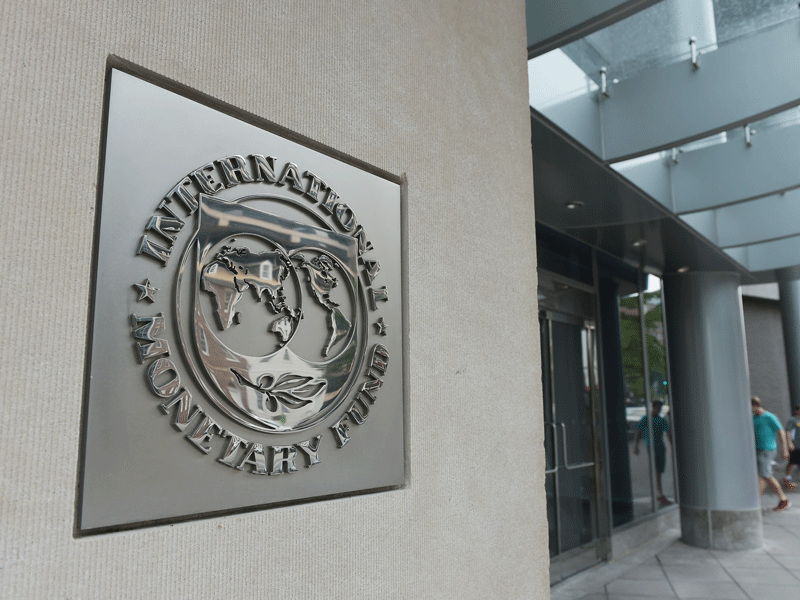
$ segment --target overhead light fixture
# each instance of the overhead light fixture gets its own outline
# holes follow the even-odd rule
[[[687,266],[683,266],[677,269],[678,274],[679,273],[685,273],[689,271],[691,269]]]
[[[644,239],[639,239],[635,241],[634,241],[632,245],[635,248],[640,248],[646,245],[648,242]]]
[[[565,203],[565,207],[570,210],[574,210],[580,208],[584,206],[584,203],[581,201],[574,200],[576,201],[570,201]]]

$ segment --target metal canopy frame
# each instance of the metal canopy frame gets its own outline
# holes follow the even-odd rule
[[[777,272],[800,264],[800,124],[765,128],[755,134],[749,124],[800,105],[800,21],[795,18],[719,44],[716,50],[703,54],[699,69],[688,59],[663,66],[619,82],[609,71],[607,93],[588,93],[551,105],[539,112],[532,110],[537,220],[643,268],[666,272],[683,263],[694,270],[737,270],[744,273],[743,281],[774,282]],[[527,0],[529,14],[536,14],[537,23],[529,23],[529,56],[533,56],[599,30],[655,3],[595,2],[592,10],[578,0],[560,2],[557,16]],[[728,131],[728,141],[683,152],[680,146]],[[617,180],[596,168],[665,151],[661,156],[616,166]],[[565,202],[579,199],[587,208],[564,214]],[[546,36],[541,32],[560,26],[561,34]],[[630,249],[631,241],[642,242],[637,252]],[[556,136],[566,141],[566,146],[553,143]]]
[[[535,14],[536,18],[527,18],[528,52],[529,59],[569,43],[615,23],[657,3],[662,0],[594,0],[590,2],[583,0],[559,0],[555,2],[539,2],[535,0],[526,0],[526,9],[529,15]]]
[[[537,221],[623,260],[632,266],[659,273],[672,272],[685,267],[698,271],[739,271],[745,284],[751,282],[752,277],[734,258],[721,250],[676,215],[662,206],[646,192],[602,162],[596,155],[569,136],[540,113],[531,109],[534,185]],[[582,205],[575,210],[565,206],[572,201],[577,201]]]
[[[723,44],[715,51],[702,56],[702,68],[694,69],[690,60],[666,66],[609,86],[609,97],[585,95],[548,108],[543,113],[607,162],[615,162],[671,148],[758,120],[800,104],[800,29],[795,19],[749,36]]]
[[[727,143],[712,146],[677,155],[677,164],[668,159],[655,161],[630,167],[621,165],[618,171],[644,189],[662,204],[679,214],[683,214],[727,206],[795,189],[800,185],[800,125],[796,125],[759,132],[752,136],[752,145],[748,146],[743,138],[729,139]]]
[[[797,266],[800,255],[800,236],[791,237],[738,247],[726,249],[726,253],[751,271],[769,271],[768,281],[775,281],[778,270]]]
[[[800,189],[733,205],[683,216],[689,225],[724,249],[779,240],[800,234]]]
[[[790,239],[800,235],[800,149],[800,126],[794,125],[763,131],[752,137],[749,147],[742,135],[724,143],[676,155],[677,163],[668,158],[619,168],[618,172],[635,183],[665,207],[681,217],[690,226],[751,271],[774,270],[797,264],[799,254],[797,242]]]

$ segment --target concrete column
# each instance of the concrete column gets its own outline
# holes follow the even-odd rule
[[[678,478],[680,487],[682,535],[684,542],[698,547],[729,550],[757,548],[763,544],[761,506],[756,481],[754,436],[749,401],[750,391],[739,275],[734,273],[687,273],[667,275],[664,279],[664,296],[670,359]]]
[[[800,404],[800,273],[795,269],[780,271],[778,281],[779,285],[780,303],[787,370],[790,397],[792,406]]]

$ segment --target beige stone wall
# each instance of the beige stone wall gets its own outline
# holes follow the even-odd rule
[[[0,596],[4,598],[549,598],[536,302],[534,218],[527,96],[524,2],[349,0],[178,1],[8,1],[0,3],[2,247],[2,298],[0,482]],[[116,55],[407,179],[409,338],[410,486],[404,490],[76,540],[73,532],[85,341],[105,68],[108,55]]]
[[[765,409],[775,414],[783,424],[792,416],[788,379],[787,365],[780,305],[777,299],[773,300],[743,295],[742,299],[751,394],[759,396]]]

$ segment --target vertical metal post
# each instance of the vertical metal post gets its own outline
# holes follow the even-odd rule
[[[554,423],[558,422],[556,411],[555,378],[554,367],[553,344],[552,318],[548,311],[545,316],[548,330],[548,351],[549,357],[548,364],[551,411],[551,416]],[[554,475],[554,497],[556,522],[557,552],[560,556],[562,552],[561,524],[559,474],[558,469]],[[554,464],[559,465],[558,456],[559,446],[557,442],[558,430],[554,427]],[[563,460],[566,461],[566,455]]]
[[[599,272],[597,256],[597,250],[592,248],[592,270],[594,287],[595,313],[595,353],[597,357],[598,381],[599,424],[597,431],[599,437],[596,460],[598,464],[596,470],[597,474],[598,522],[598,535],[600,542],[598,553],[600,559],[605,560],[612,558],[612,547],[610,541],[611,531],[613,520],[613,507],[609,497],[611,488],[609,463],[608,436],[606,415],[607,407],[603,375],[604,371],[603,354],[599,349],[603,334],[599,290]]]
[[[602,97],[606,98],[610,98],[610,93],[608,88],[607,73],[607,67],[601,67],[600,72],[600,92]]]
[[[694,70],[698,70],[701,66],[697,49],[697,41],[696,37],[692,36],[689,40],[690,49],[691,55],[691,63]]]
[[[655,462],[654,455],[655,437],[653,427],[651,409],[649,366],[647,351],[646,331],[644,317],[644,294],[643,277],[646,277],[646,273],[639,271],[638,278],[638,298],[642,353],[642,358],[644,382],[648,439],[646,440],[650,469],[651,505],[652,511],[656,512]]]
[[[598,458],[600,454],[598,430],[599,421],[597,391],[597,373],[595,372],[596,362],[595,331],[594,322],[584,324],[584,333],[586,342],[587,354],[588,383],[589,387],[592,427],[592,450],[594,466],[594,475],[596,503],[597,509],[594,514],[599,517],[600,509],[600,466]],[[595,537],[599,539],[600,533],[599,518],[598,518],[595,524]]]
[[[676,439],[675,435],[674,416],[674,411],[675,407],[673,401],[671,371],[669,355],[669,334],[667,329],[666,308],[663,282],[662,278],[660,286],[660,292],[662,307],[662,323],[664,331],[664,342],[666,371],[665,375],[668,387],[668,395],[669,405],[668,422],[670,429],[672,441],[670,448],[670,453],[673,475],[673,491],[676,503],[680,505],[680,491],[678,483],[678,477],[675,445]]]

